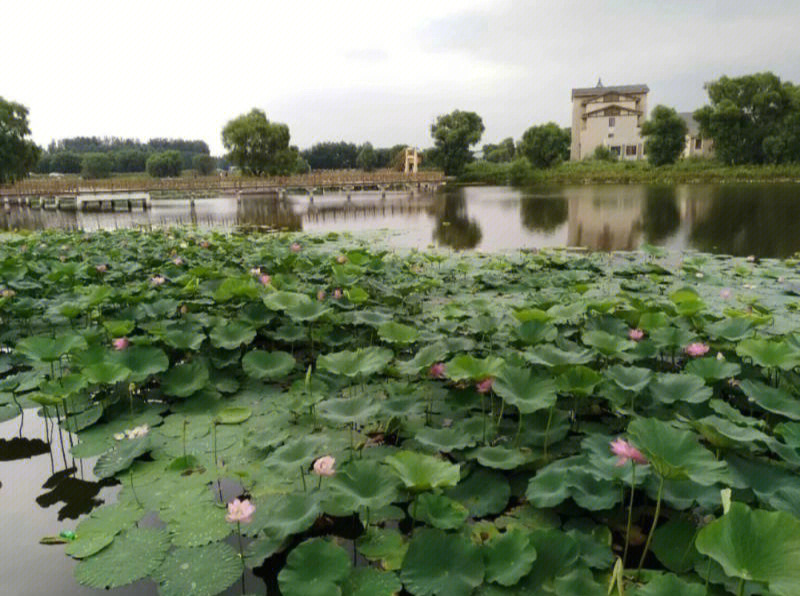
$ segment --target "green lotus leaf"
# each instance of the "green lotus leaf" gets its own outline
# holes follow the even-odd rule
[[[342,596],[394,596],[400,593],[402,589],[402,584],[394,572],[388,571],[383,571],[370,567],[354,568],[350,575],[342,585]]]
[[[676,480],[689,479],[702,486],[709,486],[719,482],[725,482],[728,478],[725,464],[715,459],[712,453],[700,445],[693,433],[675,428],[666,422],[651,418],[636,418],[628,425],[628,433],[634,445],[641,450],[655,471],[664,478]]]
[[[432,456],[409,451],[400,451],[385,458],[385,462],[394,470],[407,489],[418,492],[455,486],[459,482],[460,476],[460,468],[458,464],[452,464]]]
[[[416,497],[414,503],[410,505],[413,518],[430,526],[444,530],[459,529],[464,523],[469,515],[468,509],[459,502],[440,494],[422,493]]]
[[[505,586],[511,586],[517,583],[521,578],[529,573],[537,556],[537,550],[531,542],[529,533],[519,529],[512,529],[491,539],[486,545],[484,553],[486,561],[486,580]]]
[[[287,557],[286,564],[277,576],[281,592],[285,596],[329,596],[341,594],[341,585],[349,575],[351,570],[350,558],[347,551],[329,541],[318,538],[313,538],[302,543],[293,549]]]
[[[477,439],[455,428],[436,428],[425,426],[414,433],[414,440],[421,445],[425,446],[440,452],[448,453],[455,450],[462,450],[475,445]]]
[[[87,366],[82,369],[82,373],[90,383],[105,384],[114,384],[126,380],[129,376],[131,372],[129,368],[116,362],[107,361],[100,363],[94,364]]]
[[[81,374],[74,373],[62,376],[60,379],[55,379],[51,381],[46,381],[42,382],[39,388],[40,393],[55,398],[59,400],[70,396],[82,390],[88,385],[89,381],[85,376]]]
[[[153,573],[163,561],[169,548],[169,542],[166,531],[146,528],[132,528],[115,538],[112,544],[94,555],[84,559],[75,567],[74,576],[79,583],[93,588],[106,589],[120,587],[144,578]]]
[[[614,482],[610,480],[596,478],[585,454],[557,460],[540,469],[534,477],[529,480],[526,497],[534,507],[541,508],[553,507],[571,497],[580,507],[593,511],[609,509],[619,502],[621,496]]]
[[[693,523],[683,518],[674,518],[659,526],[653,535],[652,548],[654,554],[667,569],[677,573],[686,573],[692,569],[696,560],[700,558],[695,548],[694,544],[698,529]]]
[[[320,301],[308,301],[306,302],[301,302],[286,309],[286,312],[293,321],[304,322],[311,322],[316,321],[332,310],[328,307],[324,306]]]
[[[712,388],[706,385],[702,377],[693,374],[673,373],[657,373],[654,380],[649,386],[649,391],[657,401],[663,404],[671,404],[676,402],[689,403],[701,403],[707,401],[713,394]]]
[[[349,512],[357,512],[364,508],[377,509],[390,504],[398,499],[398,483],[396,478],[386,466],[375,461],[365,460],[354,460],[341,467],[328,485],[328,489],[331,499],[335,501],[338,507]]]
[[[306,326],[295,324],[284,324],[279,327],[269,335],[276,340],[292,344],[305,340],[307,337],[307,330]]]
[[[728,420],[717,416],[707,416],[690,422],[693,427],[713,446],[719,448],[729,448],[739,444],[743,447],[748,446],[757,441],[768,445],[773,439],[754,427],[739,426]]]
[[[360,397],[330,399],[319,403],[318,408],[320,416],[335,424],[358,423],[362,423],[374,417],[380,410],[380,406],[372,401],[369,397],[359,396]]]
[[[267,294],[263,299],[264,305],[269,309],[275,311],[283,311],[300,305],[306,303],[311,302],[311,298],[306,295],[298,293],[285,291],[277,291]]]
[[[265,462],[269,466],[276,466],[279,468],[293,472],[300,467],[307,469],[313,461],[324,453],[323,446],[325,441],[317,435],[308,437],[298,437],[286,442],[269,455]]]
[[[252,350],[245,355],[242,359],[242,367],[244,371],[248,376],[261,380],[267,379],[272,380],[281,379],[287,376],[293,369],[296,363],[295,359],[291,354],[281,351],[268,352],[260,350]]]
[[[102,324],[107,333],[112,337],[121,337],[126,336],[131,333],[135,327],[135,321],[131,320],[107,320],[102,322]]]
[[[547,322],[551,320],[552,316],[543,310],[536,308],[526,308],[513,311],[513,316],[522,323],[528,322],[530,321]]]
[[[481,551],[477,545],[457,534],[448,534],[438,529],[420,529],[414,534],[403,562],[401,578],[407,590],[415,596],[443,595],[450,596],[468,596],[484,580],[484,563]]]
[[[685,372],[696,375],[707,381],[716,381],[734,377],[740,373],[741,369],[740,365],[737,363],[720,360],[715,357],[696,358],[686,365]]]
[[[579,594],[582,596],[607,596],[606,586],[595,580],[594,576],[590,570],[582,567],[578,567],[553,579],[553,585],[554,593],[559,594]]]
[[[732,342],[738,342],[753,334],[753,323],[749,319],[742,317],[736,317],[734,318],[724,319],[715,323],[706,326],[705,331],[713,338],[726,340]]]
[[[228,350],[233,350],[238,348],[243,345],[248,345],[253,341],[256,335],[256,330],[250,323],[243,321],[222,321],[210,330],[209,337],[212,345],[217,348]]]
[[[790,370],[800,364],[800,350],[785,341],[778,341],[754,338],[745,340],[739,343],[736,348],[736,352],[739,356],[752,358],[753,362],[759,366],[771,368],[779,368],[783,370]]]
[[[205,364],[200,360],[193,360],[193,361],[175,366],[168,371],[163,375],[161,387],[163,392],[167,395],[175,397],[184,398],[196,393],[205,387],[209,380],[209,372]]]
[[[225,279],[215,290],[212,295],[215,302],[226,302],[236,298],[252,299],[257,297],[259,293],[257,286],[252,276]]]
[[[227,406],[216,413],[215,420],[220,424],[241,424],[250,418],[252,414],[252,410],[248,407],[244,406]]]
[[[671,596],[680,594],[682,596],[706,596],[707,592],[705,587],[701,584],[687,582],[675,575],[671,574],[664,574],[656,577],[651,580],[644,586],[636,588],[630,592],[631,596]]]
[[[407,361],[402,361],[398,363],[398,368],[402,374],[409,375],[417,374],[421,371],[425,370],[437,362],[443,361],[449,353],[449,350],[443,342],[436,342],[420,349],[412,359]]]
[[[169,367],[169,360],[164,351],[156,347],[140,346],[132,346],[119,352],[117,357],[119,362],[130,370],[130,380],[136,383],[140,383],[144,381],[151,375],[157,374],[166,371]]]
[[[505,510],[510,498],[511,491],[509,483],[504,474],[481,468],[477,468],[455,486],[447,491],[446,495],[458,501],[468,508],[470,515],[475,518],[480,518],[489,515],[495,515]]]
[[[390,362],[393,357],[392,351],[384,348],[371,347],[352,351],[342,351],[320,356],[317,360],[317,367],[328,372],[349,377],[367,376],[381,371]]]
[[[455,381],[480,381],[497,375],[501,369],[504,363],[502,359],[492,356],[480,359],[467,354],[462,354],[452,359],[446,363],[445,370],[447,377]]]
[[[356,544],[360,554],[370,561],[378,561],[384,569],[392,571],[399,570],[408,548],[408,543],[400,532],[395,529],[369,526],[358,539]]]
[[[579,365],[569,368],[556,379],[556,387],[560,392],[580,396],[588,396],[592,394],[596,386],[601,382],[603,377],[598,373],[587,367]]]
[[[65,334],[54,337],[44,336],[37,336],[27,337],[18,341],[16,345],[16,350],[21,354],[33,360],[48,363],[57,361],[63,356],[74,351],[86,348],[86,341],[80,335],[74,334]]]
[[[507,365],[501,369],[494,382],[492,388],[504,401],[518,408],[519,412],[523,414],[529,414],[538,410],[550,408],[556,401],[555,385],[551,377],[535,375],[530,369],[521,368]]]
[[[606,376],[624,390],[638,393],[644,390],[650,382],[653,377],[653,373],[651,369],[629,366],[615,365],[608,368],[605,372]]]
[[[679,327],[668,326],[656,329],[651,332],[651,338],[658,348],[674,351],[681,350],[693,340],[695,336],[686,329]]]
[[[252,534],[263,528],[268,536],[277,539],[283,539],[291,535],[300,533],[310,528],[321,513],[319,500],[316,495],[308,493],[297,493],[299,494],[274,495],[258,506],[251,527],[242,527],[242,530]]]
[[[754,403],[764,410],[784,416],[792,420],[800,420],[800,400],[790,394],[782,389],[769,386],[761,382],[748,379],[741,382],[740,387],[752,403]]]
[[[65,554],[77,559],[82,559],[90,556],[102,550],[114,541],[115,534],[109,533],[89,532],[78,536],[75,540],[68,542],[65,548]]]
[[[523,354],[526,359],[535,364],[539,364],[550,367],[568,365],[580,365],[590,363],[594,358],[592,350],[576,347],[569,349],[563,349],[551,344],[547,343],[538,345]]]
[[[612,543],[612,537],[611,530],[605,526],[595,526],[590,529],[588,528],[582,529],[574,528],[565,532],[576,541],[578,545],[580,558],[583,563],[591,568],[602,570],[612,568],[615,557],[611,549]]]
[[[254,327],[258,329],[265,327],[273,320],[274,314],[264,306],[263,302],[250,302],[238,311],[238,313],[242,320],[249,322]]]
[[[484,446],[470,451],[470,457],[476,458],[481,465],[487,468],[506,470],[511,470],[521,466],[529,461],[529,456],[525,453],[519,450],[501,446]]]
[[[163,339],[165,343],[171,347],[179,350],[196,351],[201,347],[206,337],[202,330],[187,326],[186,328],[176,328],[170,329],[163,334]]]
[[[252,569],[261,566],[267,558],[278,552],[284,544],[284,540],[270,537],[262,537],[250,542],[245,550],[244,555],[246,566]]]
[[[141,438],[129,439],[124,439],[116,442],[113,448],[100,456],[95,465],[93,472],[99,478],[107,478],[130,467],[134,460],[150,450],[150,436],[139,437]]]
[[[65,554],[80,559],[88,557],[100,551],[110,544],[118,533],[133,526],[145,514],[141,508],[117,504],[104,506],[94,510],[90,515],[79,523],[75,530],[76,538],[68,543],[65,548]]]
[[[242,562],[239,556],[230,545],[218,541],[204,546],[178,548],[170,552],[163,564],[152,576],[159,584],[159,593],[165,596],[184,596],[188,594],[195,596],[211,596],[221,593],[236,582],[243,572]]]
[[[741,503],[732,503],[728,512],[702,529],[698,534],[695,543],[699,552],[710,557],[722,566],[726,574],[733,577],[767,583],[770,591],[778,596],[796,596],[800,591],[800,520],[783,511],[753,510]]]
[[[348,301],[354,304],[361,304],[365,302],[369,297],[368,293],[362,288],[355,286],[344,291],[344,294]]]
[[[232,525],[225,520],[225,510],[217,507],[210,503],[201,502],[184,509],[176,515],[168,519],[167,527],[172,543],[179,547],[196,547],[223,540],[231,533]]]
[[[576,540],[564,532],[557,530],[536,530],[530,533],[530,543],[537,552],[537,556],[528,575],[523,578],[517,585],[522,594],[539,594],[544,593],[543,587],[558,577],[573,570],[579,556],[579,549]]]
[[[351,313],[350,318],[354,324],[362,324],[377,328],[380,325],[391,320],[392,316],[391,312],[381,312],[373,310],[359,310]]]
[[[557,328],[548,322],[536,320],[531,320],[522,323],[515,331],[517,337],[526,344],[533,345],[545,342],[551,342],[555,340],[558,334]]]
[[[419,336],[419,332],[415,328],[393,321],[388,321],[378,326],[378,335],[385,341],[402,345],[406,345],[415,342]]]
[[[600,330],[586,331],[582,336],[583,343],[593,348],[605,357],[611,357],[618,356],[624,352],[635,347],[636,343],[626,338]]]

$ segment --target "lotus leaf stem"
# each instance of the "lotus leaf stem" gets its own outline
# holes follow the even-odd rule
[[[544,442],[543,453],[544,459],[547,460],[548,458],[548,451],[549,433],[551,425],[555,403],[549,409],[548,417],[546,425]]]
[[[301,477],[303,485],[303,488],[304,492],[308,492],[307,491],[305,476],[305,472],[302,465],[300,465]]]
[[[631,459],[631,465],[632,469],[631,476],[631,489],[627,520],[625,541],[622,560],[624,569],[626,563],[629,544],[630,533],[632,521],[632,510],[634,501],[635,487],[635,472],[636,466],[635,461]]]
[[[652,526],[651,526],[639,564],[636,574],[640,573],[645,559],[648,553],[654,532],[657,525],[660,512],[662,495],[663,494],[664,476],[660,476],[660,481],[657,496],[656,506],[654,514]]]

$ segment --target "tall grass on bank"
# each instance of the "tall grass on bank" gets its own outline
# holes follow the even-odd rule
[[[656,167],[645,161],[626,161],[612,162],[597,160],[564,162],[550,169],[534,169],[525,158],[505,163],[492,163],[484,161],[476,161],[468,165],[457,181],[468,184],[521,185],[540,183],[586,184],[605,183],[687,183],[773,181],[800,181],[800,164],[776,165],[745,165],[729,166],[713,160],[701,159],[690,159],[680,160],[675,164]]]

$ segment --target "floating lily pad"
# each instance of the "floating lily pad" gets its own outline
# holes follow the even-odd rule
[[[172,368],[163,375],[162,382],[162,389],[165,394],[176,397],[184,398],[196,393],[202,389],[207,385],[209,378],[209,373],[207,368],[203,362],[199,360],[194,360],[191,362],[178,365]]]
[[[341,585],[350,573],[351,567],[350,558],[346,551],[330,542],[318,538],[314,538],[300,544],[289,553],[285,566],[278,575],[278,580],[281,592],[285,596],[328,596],[341,593]]]
[[[378,327],[378,334],[384,341],[404,345],[412,343],[419,337],[419,332],[413,327],[392,321],[389,321],[382,324]]]
[[[226,424],[231,425],[240,424],[250,418],[252,414],[250,407],[240,406],[229,406],[216,413],[215,420],[220,424]]]
[[[117,537],[111,545],[92,556],[84,559],[75,567],[75,577],[80,584],[95,588],[107,589],[119,587],[142,579],[155,572],[164,559],[169,548],[169,541],[166,533],[162,530],[135,528],[129,530]]]
[[[266,379],[273,380],[283,378],[290,373],[296,363],[295,359],[291,354],[281,351],[268,352],[260,350],[254,350],[247,353],[242,360],[242,368],[247,375],[260,380]]]
[[[485,552],[486,560],[486,580],[505,586],[511,586],[517,583],[521,578],[529,573],[537,556],[536,548],[531,542],[529,533],[519,529],[512,529],[505,533],[497,535],[487,543]]]
[[[342,596],[394,596],[402,591],[402,584],[394,572],[387,571],[383,571],[370,567],[364,567],[353,569],[350,575],[342,585]]]
[[[238,580],[243,570],[242,560],[229,544],[217,542],[203,546],[190,548],[178,548],[172,551],[158,570],[152,576],[159,584],[159,593],[165,596],[183,596],[189,594],[197,596],[213,596],[225,590]]]
[[[454,596],[468,596],[484,580],[484,562],[482,554],[477,545],[456,534],[448,534],[440,530],[432,529],[421,529],[414,534],[403,562],[401,578],[406,588],[416,596],[426,596],[438,594],[446,594]]]

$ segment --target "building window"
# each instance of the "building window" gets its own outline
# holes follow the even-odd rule
[[[619,146],[610,146],[609,148],[611,152],[612,153],[617,156],[620,156],[621,152],[621,147]]]
[[[609,117],[609,127],[612,128],[615,126],[615,117]]]
[[[614,133],[610,133],[612,132],[608,133],[608,138],[612,138],[614,137]]]
[[[702,148],[702,138],[699,138],[699,137],[695,139],[695,149],[697,150],[701,150]]]
[[[637,154],[637,146],[635,145],[629,145],[627,146],[626,147],[626,156],[636,156]]]

